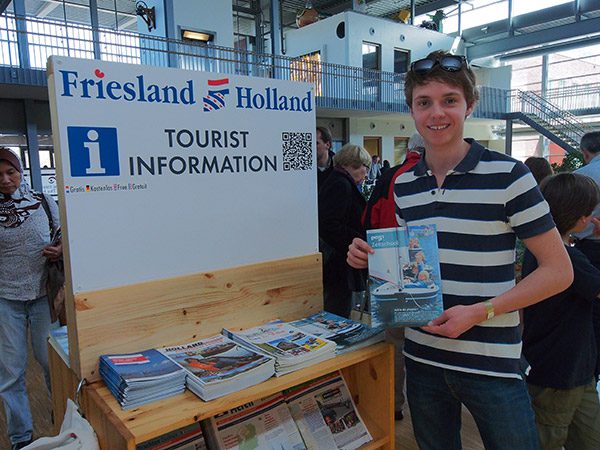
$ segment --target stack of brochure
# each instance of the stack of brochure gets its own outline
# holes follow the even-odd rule
[[[223,333],[241,345],[275,358],[275,372],[276,376],[282,375],[317,363],[335,356],[336,343],[305,332],[291,325],[280,320],[275,320],[243,331],[235,332],[224,329]]]
[[[312,450],[354,450],[371,441],[372,437],[365,425],[353,401],[352,397],[340,372],[336,372],[285,391],[284,395],[288,404],[291,414],[299,429],[307,449]]]
[[[305,450],[306,448],[296,425],[289,411],[283,395],[280,393],[264,399],[250,402],[211,418],[205,423],[207,440],[210,448],[221,450],[274,449],[299,450]]]
[[[243,347],[222,335],[218,335],[209,338],[186,344],[159,349],[159,351],[183,368],[187,374],[187,385],[190,390],[204,400],[208,401],[262,382],[274,375],[274,362],[272,358]]]
[[[70,366],[69,353],[68,336],[67,325],[56,328],[50,330],[49,341],[53,343],[53,346],[56,351],[63,360],[67,366]]]
[[[104,381],[123,409],[131,409],[147,403],[182,393],[185,389],[185,371],[155,349],[151,349],[142,352],[127,354],[101,355],[99,364],[100,374]]]
[[[296,321],[290,322],[291,325],[313,335],[330,340],[337,344],[336,350],[337,354],[341,354],[353,350],[368,346],[383,340],[385,330],[382,326],[371,328],[370,326],[324,311]]]

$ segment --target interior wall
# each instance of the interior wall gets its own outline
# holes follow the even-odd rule
[[[294,57],[320,51],[323,62],[362,67],[362,42],[366,41],[381,45],[382,70],[393,72],[394,48],[406,49],[410,50],[412,60],[424,57],[431,51],[439,49],[451,49],[453,42],[453,38],[438,32],[400,23],[394,21],[347,11],[319,21],[315,23],[299,29],[291,30],[285,33],[285,43],[286,55]],[[342,40],[336,34],[337,27],[342,21],[345,25],[345,36]]]

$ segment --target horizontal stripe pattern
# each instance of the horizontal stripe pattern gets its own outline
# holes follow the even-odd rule
[[[409,171],[396,177],[394,188],[398,218],[413,226],[432,222],[437,225],[442,289],[445,309],[458,305],[475,304],[500,295],[514,286],[514,253],[516,236],[524,239],[546,232],[554,226],[548,207],[541,194],[533,177],[523,164],[507,156],[486,149],[474,141],[470,141],[471,147],[466,157],[446,178],[442,187],[438,189],[435,178],[427,168],[424,159]],[[418,329],[406,329],[406,355],[418,361],[462,371],[514,378],[521,378],[520,364],[521,348],[518,312],[511,312],[481,323],[454,340],[433,335]]]

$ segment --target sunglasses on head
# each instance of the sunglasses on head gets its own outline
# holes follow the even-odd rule
[[[411,71],[412,71],[418,74],[423,74],[429,72],[437,65],[442,69],[448,72],[456,72],[461,70],[464,64],[466,66],[466,58],[461,55],[446,55],[439,58],[426,58],[415,61],[411,65]]]

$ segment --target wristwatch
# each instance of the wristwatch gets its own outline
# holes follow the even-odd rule
[[[491,301],[492,300],[487,300],[483,302],[484,308],[485,306],[487,317],[486,315],[486,320],[490,320],[491,319],[495,316],[494,307]]]

